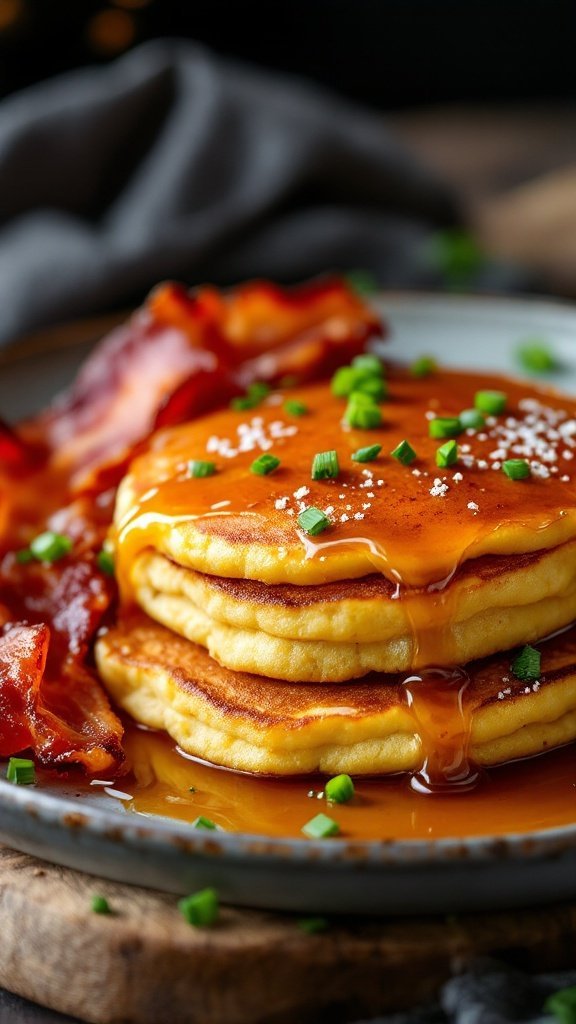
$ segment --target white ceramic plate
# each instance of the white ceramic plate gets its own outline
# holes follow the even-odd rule
[[[139,816],[126,811],[122,803],[100,793],[88,796],[57,784],[35,789],[19,788],[0,780],[0,841],[40,857],[117,880],[146,885],[172,892],[185,892],[206,885],[216,885],[223,900],[240,904],[308,912],[415,913],[481,909],[554,901],[576,896],[576,825],[526,834],[435,840],[350,842],[339,838],[328,841],[274,839],[253,835],[198,832],[181,822]],[[520,373],[515,354],[518,344],[529,338],[545,339],[555,350],[563,369],[549,380],[576,394],[576,307],[551,302],[408,295],[383,296],[379,303],[393,330],[385,348],[391,356],[408,361],[422,354],[433,354],[445,365]],[[70,379],[88,344],[14,360],[0,370],[0,412],[16,418],[33,410]]]

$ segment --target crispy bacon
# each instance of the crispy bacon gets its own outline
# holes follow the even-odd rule
[[[13,467],[17,466],[22,467],[26,465],[29,457],[29,453],[25,444],[17,435],[15,431],[4,421],[0,418],[0,462]]]
[[[27,625],[18,624],[8,628],[0,638],[0,755],[5,757],[31,748],[40,763],[50,767],[81,763],[88,772],[100,772],[115,768],[122,759],[121,739],[123,726],[114,714],[100,685],[84,668],[70,669],[53,681],[45,673],[51,632],[45,624]]]
[[[72,490],[98,489],[117,483],[136,445],[142,443],[157,425],[172,424],[196,416],[240,393],[253,380],[277,381],[287,374],[303,381],[325,373],[363,349],[368,339],[383,333],[379,319],[342,280],[329,279],[286,290],[264,282],[253,282],[224,295],[209,286],[188,293],[181,285],[167,283],[158,287],[128,323],[113,332],[87,361],[72,388],[29,428],[31,435],[45,439],[52,450],[54,468],[70,472]]]
[[[368,339],[383,333],[378,318],[342,280],[330,279],[286,290],[264,282],[249,283],[225,295],[208,286],[190,293],[175,283],[159,286],[127,324],[112,332],[89,358],[72,387],[43,414],[24,425],[18,435],[0,421],[0,575],[0,757],[29,749],[43,765],[57,767],[79,765],[89,772],[121,770],[123,755],[121,746],[122,728],[90,664],[92,640],[115,596],[115,583],[98,569],[96,558],[111,520],[115,488],[130,458],[144,445],[153,429],[182,422],[227,402],[257,379],[276,383],[288,375],[300,382],[325,374],[363,349]],[[45,528],[66,534],[73,542],[73,553],[53,565],[30,562],[22,565],[13,551]]]

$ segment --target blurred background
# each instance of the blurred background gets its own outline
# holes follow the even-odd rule
[[[29,89],[24,118],[41,99],[47,79],[90,66],[106,71],[127,54],[159,39],[197,42],[222,59],[217,72],[223,81],[235,63],[288,78],[282,86],[285,94],[305,83],[330,91],[346,112],[346,169],[337,182],[317,171],[318,155],[308,152],[308,164],[315,163],[313,191],[308,174],[304,189],[300,168],[297,191],[291,183],[289,202],[299,215],[308,206],[323,207],[323,237],[327,237],[326,200],[318,201],[323,189],[341,220],[346,210],[345,242],[321,247],[317,254],[283,263],[255,229],[263,220],[276,226],[286,209],[286,192],[253,218],[234,259],[216,261],[214,245],[204,246],[202,258],[180,253],[156,264],[146,255],[146,271],[125,274],[125,288],[93,284],[75,302],[73,285],[64,301],[40,301],[38,316],[24,315],[22,302],[4,335],[74,315],[138,301],[157,277],[217,278],[220,266],[222,283],[256,271],[289,280],[325,269],[365,269],[387,287],[431,287],[576,296],[576,141],[574,51],[576,39],[576,2],[561,0],[466,0],[295,0],[273,5],[252,0],[214,0],[200,4],[170,0],[0,0],[0,183],[8,197],[19,192],[21,176],[3,181],[2,117],[19,90]],[[383,197],[366,187],[366,155],[358,155],[376,126],[422,170],[423,207],[391,186]],[[5,198],[0,225],[0,277],[6,228],[20,239],[22,215],[43,208],[107,223],[116,210],[107,203],[96,209],[86,199],[70,207],[35,184],[12,204]],[[364,225],[352,245],[351,210],[357,224],[375,207],[388,218],[382,229],[389,241],[380,251]],[[144,160],[150,149],[150,127],[142,113],[130,126],[135,152]],[[353,111],[363,107],[369,116],[360,144],[352,129]],[[189,195],[183,210],[206,188],[191,174]],[[223,159],[230,160],[230,133],[221,132],[219,144]],[[42,296],[47,286],[36,264],[32,277]],[[153,107],[158,139],[168,120]],[[244,97],[243,136],[252,115]],[[266,78],[259,79],[262,106],[266,106]],[[426,173],[435,198],[426,200]],[[191,132],[199,113],[190,107]],[[98,142],[86,135],[87,149]],[[386,155],[377,156],[385,172]],[[118,196],[116,181],[108,190]],[[127,163],[121,143],[119,159]],[[391,256],[397,243],[399,258]]]

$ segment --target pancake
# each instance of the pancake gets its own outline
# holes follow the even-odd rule
[[[154,729],[165,729],[185,752],[219,765],[250,772],[282,775],[314,773],[389,774],[401,771],[418,771],[430,757],[454,761],[455,754],[478,765],[491,765],[540,753],[576,739],[576,632],[572,630],[541,645],[543,671],[537,683],[522,683],[510,674],[510,652],[469,666],[467,677],[458,672],[443,682],[437,677],[403,681],[404,677],[376,675],[342,685],[336,690],[309,684],[296,685],[221,668],[202,647],[184,640],[140,613],[133,613],[102,635],[95,646],[99,672],[117,703],[140,722]]]
[[[327,382],[267,397],[254,412],[229,409],[156,435],[149,450],[134,462],[120,489],[114,518],[118,571],[124,602],[135,601],[153,618],[207,649],[219,663],[231,669],[295,681],[339,683],[372,672],[413,671],[425,666],[463,664],[517,644],[531,642],[576,620],[576,488],[569,471],[576,445],[576,403],[550,390],[500,378],[443,371],[423,381],[396,369],[389,376],[390,399],[384,406],[384,424],[376,430],[350,430],[343,421],[345,402],[333,395]],[[478,390],[505,391],[506,412],[459,436],[457,463],[441,471],[435,466],[439,440],[429,436],[431,419],[470,407]],[[311,464],[316,451],[336,449],[340,468],[337,479],[311,480]],[[298,514],[310,504],[325,512],[330,525],[319,537],[309,538],[298,525]],[[256,454],[271,448],[281,461],[273,475],[258,476],[249,470]],[[508,479],[501,466],[508,457],[527,459],[531,476],[521,481]],[[408,437],[417,458],[408,466],[390,456],[395,445]],[[200,479],[189,476],[189,460],[214,460],[216,473]],[[354,462],[352,452],[373,442],[383,447],[373,463]],[[308,412],[291,420],[285,401],[303,402]]]
[[[379,574],[358,580],[304,587],[286,584],[274,586],[254,581],[229,580],[187,570],[155,552],[145,551],[138,557],[132,575],[137,603],[154,619],[194,642],[202,644],[219,663],[233,669],[294,681],[339,682],[372,672],[403,672],[426,666],[433,648],[437,665],[457,665],[492,654],[507,647],[532,642],[576,620],[576,541],[554,549],[521,556],[488,556],[465,563],[442,592],[427,594],[421,590],[406,590],[398,600],[398,587]]]
[[[372,430],[348,429],[343,422],[346,401],[332,396],[328,382],[270,396],[255,409],[242,412],[228,409],[156,434],[148,451],[133,463],[119,490],[115,519],[118,572],[125,599],[132,594],[131,571],[142,550],[153,549],[186,568],[225,577],[304,586],[358,578],[377,571],[407,587],[439,586],[463,563],[486,554],[517,555],[555,547],[576,538],[576,479],[570,474],[576,439],[576,402],[549,390],[502,378],[444,371],[420,381],[397,369],[389,375],[390,400],[382,406],[383,426]],[[497,389],[508,395],[505,415],[488,418],[486,429],[460,435],[458,465],[438,470],[434,457],[441,442],[429,436],[430,417],[455,415],[472,405],[478,389]],[[317,538],[307,537],[297,525],[297,514],[308,505],[327,511],[331,526]],[[310,480],[313,454],[333,449],[339,454],[340,474],[336,480]],[[520,482],[508,479],[500,468],[506,458],[527,458],[531,467],[531,478]],[[251,462],[264,450],[279,456],[282,465],[268,477],[250,473]],[[374,443],[384,446],[378,461],[364,465],[350,460],[354,450]],[[190,478],[187,467],[190,460],[214,460],[217,473],[203,479]],[[417,461],[406,467],[388,454],[405,438],[417,452]],[[282,403],[287,399],[305,402],[309,414],[292,418]]]

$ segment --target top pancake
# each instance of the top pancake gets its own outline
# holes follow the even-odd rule
[[[125,595],[131,591],[130,571],[142,550],[154,549],[184,567],[223,577],[258,580],[268,584],[308,585],[358,578],[377,571],[410,588],[444,582],[462,562],[488,554],[509,555],[551,549],[576,537],[576,481],[571,471],[576,439],[576,402],[547,389],[499,377],[442,371],[420,381],[395,368],[389,374],[390,400],[382,406],[384,424],[376,430],[351,430],[342,422],[346,401],[332,396],[328,382],[270,396],[257,408],[244,413],[228,409],[156,434],[148,451],[134,462],[119,491],[115,518],[118,576]],[[429,437],[429,419],[434,416],[454,416],[473,405],[475,392],[486,389],[503,390],[509,397],[504,415],[488,418],[486,429],[460,435],[458,465],[438,470],[434,455],[443,442]],[[340,474],[337,480],[311,481],[310,472],[314,453],[334,449],[339,453]],[[327,513],[332,525],[318,538],[309,538],[298,528],[297,513],[311,505]],[[516,482],[505,477],[500,465],[505,458],[528,458],[533,472],[529,479]],[[270,476],[254,476],[249,465],[264,450],[279,456],[281,466]],[[191,459],[215,461],[218,472],[210,478],[190,479],[187,467]],[[411,466],[403,466],[388,454],[405,438],[419,455]],[[350,455],[359,448],[376,443],[384,446],[376,463],[353,463]],[[310,412],[296,419],[283,408],[285,398],[303,401]]]

